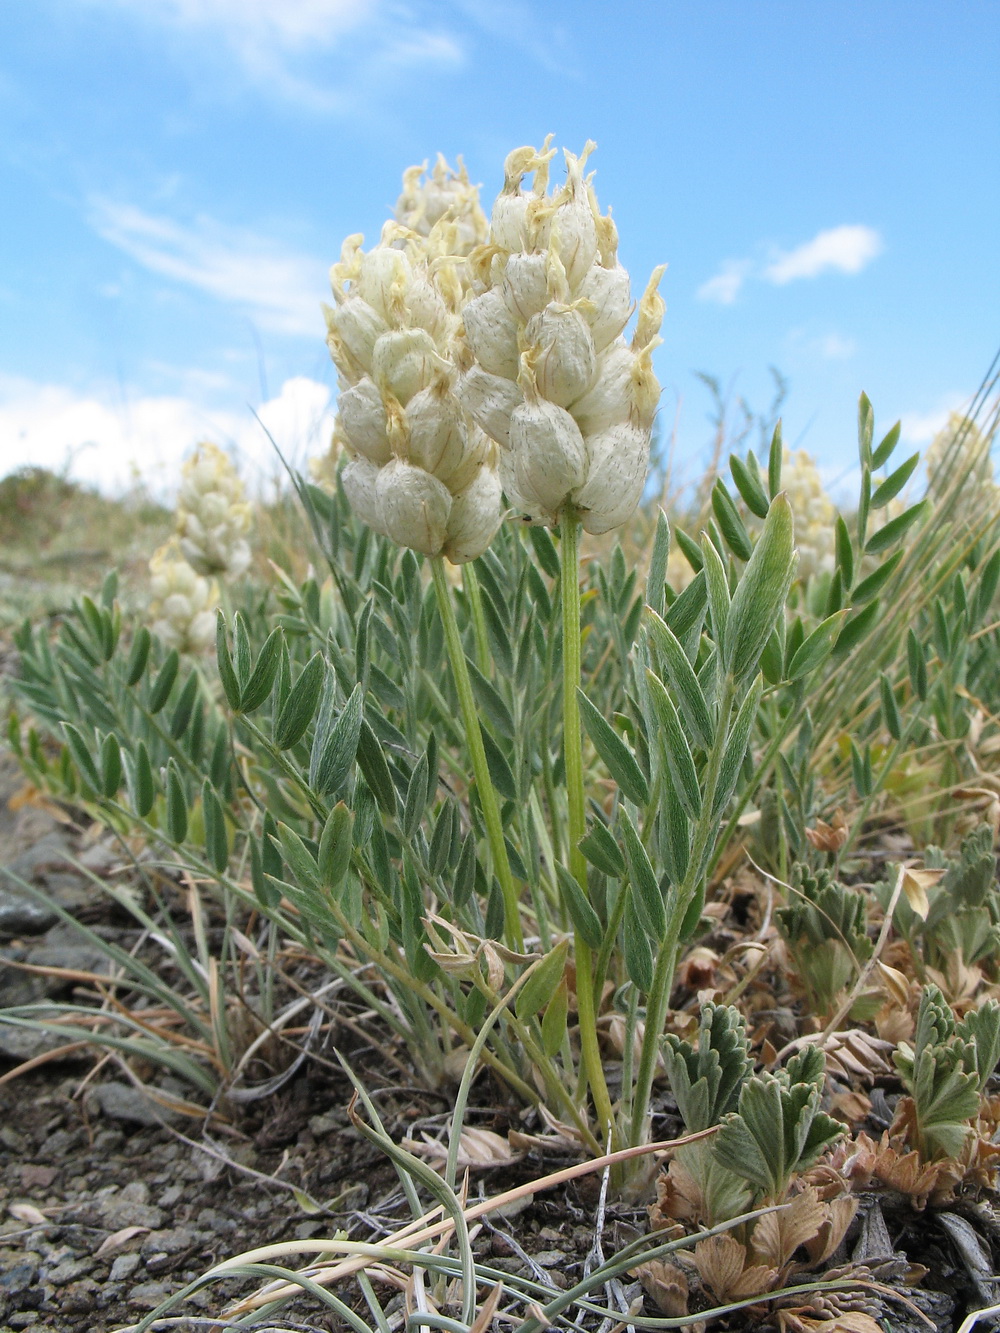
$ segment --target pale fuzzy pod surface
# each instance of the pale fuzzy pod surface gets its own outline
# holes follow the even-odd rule
[[[152,630],[168,648],[175,648],[180,652],[201,653],[211,646],[215,639],[216,612],[220,598],[216,582],[196,573],[182,553],[179,540],[176,536],[156,550],[150,560],[151,614],[153,618]]]
[[[454,173],[441,158],[428,177],[424,166],[406,171],[396,221],[386,223],[379,243],[365,254],[359,236],[349,237],[330,275],[336,305],[326,309],[329,347],[341,381],[335,442],[344,445],[349,458],[340,471],[340,482],[357,516],[396,543],[430,555],[443,554],[456,564],[474,559],[488,547],[500,522],[501,486],[496,467],[496,448],[452,391],[457,374],[452,352],[470,282],[464,255],[486,235],[487,223],[463,168]]]
[[[251,522],[251,506],[245,501],[243,486],[228,456],[212,443],[201,443],[183,467],[178,502],[176,524],[181,553],[198,574],[234,578],[245,572],[251,561],[251,552],[246,538]]]
[[[489,239],[469,255],[472,291],[463,308],[457,350],[463,372],[455,391],[484,432],[500,447],[500,474],[507,497],[528,519],[554,525],[567,505],[574,507],[588,533],[604,533],[627,522],[640,500],[647,476],[651,430],[660,392],[651,361],[665,307],[657,289],[664,267],[656,269],[639,303],[634,334],[629,341],[622,335],[633,312],[629,275],[617,259],[618,234],[610,215],[600,214],[592,183],[582,172],[593,143],[579,157],[566,151],[567,181],[550,194],[547,181],[554,149],[518,148],[506,158],[504,187],[493,206]]]

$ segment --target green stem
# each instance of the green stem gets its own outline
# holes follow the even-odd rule
[[[455,684],[459,699],[480,804],[483,814],[492,855],[494,871],[499,881],[505,908],[505,934],[508,945],[519,952],[523,951],[523,937],[519,908],[519,898],[508,860],[497,796],[490,775],[473,691],[441,555],[431,559],[431,568]]]
[[[484,675],[488,673],[490,665],[489,646],[481,592],[474,564],[469,562],[463,565],[463,585],[468,599],[476,645],[477,666]]]
[[[568,506],[562,515],[560,552],[563,640],[563,747],[568,806],[568,849],[569,869],[584,893],[588,892],[586,860],[578,845],[586,831],[581,727],[577,694],[581,678],[581,648],[578,522],[575,512]],[[593,1098],[600,1129],[598,1137],[603,1143],[613,1128],[613,1114],[598,1043],[592,951],[579,932],[574,931],[574,941],[579,1027],[583,1070]]]

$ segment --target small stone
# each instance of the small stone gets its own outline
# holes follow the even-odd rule
[[[308,1124],[309,1129],[315,1138],[322,1138],[341,1127],[341,1121],[330,1114],[321,1114],[310,1117]]]
[[[173,1113],[159,1106],[141,1090],[130,1085],[116,1082],[109,1082],[93,1087],[86,1098],[86,1108],[91,1114],[96,1110],[113,1120],[147,1126],[157,1126],[173,1117]]]
[[[184,1196],[184,1188],[180,1185],[175,1184],[170,1186],[161,1193],[157,1201],[158,1206],[167,1209],[171,1208]]]
[[[173,1288],[171,1283],[151,1281],[138,1284],[130,1290],[129,1297],[130,1303],[140,1309],[150,1310],[155,1308],[170,1295]]]
[[[556,1250],[545,1250],[532,1255],[534,1262],[540,1266],[546,1268],[552,1268],[564,1264],[566,1260],[566,1256],[562,1251]]]
[[[114,1282],[127,1280],[134,1273],[140,1262],[140,1257],[137,1252],[119,1254],[114,1261],[109,1276],[109,1280]]]
[[[118,1198],[127,1200],[130,1202],[144,1205],[149,1202],[150,1193],[148,1185],[144,1181],[136,1180],[126,1184],[119,1193]]]
[[[37,1311],[22,1310],[8,1316],[8,1324],[11,1330],[20,1330],[38,1324],[40,1317]]]
[[[22,1292],[35,1283],[38,1277],[38,1270],[35,1265],[28,1263],[18,1263],[0,1274],[0,1289],[9,1293],[15,1293]]]
[[[140,1203],[118,1196],[113,1196],[102,1203],[101,1212],[104,1224],[114,1231],[130,1226],[139,1226],[158,1231],[163,1225],[165,1216],[161,1210],[154,1206]]]
[[[22,1155],[27,1151],[27,1141],[23,1136],[10,1126],[4,1124],[0,1129],[0,1142],[12,1152]]]
[[[183,1252],[194,1247],[196,1239],[193,1233],[185,1228],[177,1228],[151,1232],[143,1240],[141,1247],[141,1252],[144,1256],[157,1254],[172,1255]]]
[[[44,1280],[55,1286],[63,1286],[84,1276],[91,1270],[95,1261],[89,1257],[84,1258],[66,1259],[44,1273]]]
[[[0,932],[10,936],[31,935],[43,934],[58,920],[57,916],[51,909],[9,888],[0,888]]]
[[[27,1164],[20,1167],[21,1188],[26,1191],[34,1188],[47,1189],[59,1173],[59,1168],[34,1164]]]

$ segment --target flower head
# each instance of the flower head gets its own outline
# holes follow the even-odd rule
[[[250,564],[251,552],[245,537],[251,523],[251,508],[244,498],[243,486],[228,456],[214,444],[202,443],[184,465],[177,512],[177,528],[181,553],[195,571],[203,575],[240,576]]]
[[[400,210],[410,225],[387,222],[379,244],[365,254],[359,235],[348,238],[330,276],[336,305],[327,309],[328,345],[340,375],[338,431],[352,455],[341,472],[341,483],[356,514],[372,528],[400,544],[430,555],[444,554],[456,564],[475,558],[487,547],[499,525],[501,492],[493,445],[452,392],[456,371],[451,352],[468,283],[461,247],[458,217],[473,225],[478,204],[466,176],[449,172],[441,159],[427,187],[420,184],[423,167],[406,172]]]
[[[151,614],[154,620],[153,631],[169,647],[184,652],[202,652],[214,642],[219,591],[216,582],[197,574],[183,555],[179,538],[175,536],[159,548],[150,559]]]
[[[506,158],[504,187],[493,206],[489,242],[470,253],[473,293],[463,308],[460,353],[464,373],[455,391],[483,430],[501,447],[500,468],[505,490],[514,504],[534,521],[555,523],[565,505],[575,507],[587,532],[601,533],[623,524],[636,508],[645,483],[652,425],[660,390],[650,363],[664,309],[657,287],[664,268],[656,269],[640,302],[634,335],[627,343],[622,333],[633,311],[628,273],[617,259],[617,232],[609,214],[601,215],[585,163],[594,146],[589,142],[580,158],[566,151],[567,180],[556,192],[547,193],[551,150],[547,141],[541,150],[528,147],[515,150]],[[522,185],[529,174],[534,178],[530,190]]]

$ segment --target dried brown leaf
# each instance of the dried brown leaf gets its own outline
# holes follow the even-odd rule
[[[670,1318],[678,1318],[687,1314],[689,1289],[686,1275],[680,1267],[658,1260],[651,1260],[630,1271],[632,1276],[637,1277],[642,1286],[664,1315]]]
[[[14,1203],[8,1206],[9,1213],[17,1220],[31,1225],[41,1225],[48,1221],[46,1214],[32,1204],[26,1203]]]
[[[124,1247],[127,1243],[138,1235],[148,1233],[151,1228],[140,1226],[127,1226],[109,1235],[105,1239],[94,1253],[94,1257],[99,1258],[105,1257],[116,1253]]]
[[[761,1265],[746,1266],[747,1254],[746,1247],[735,1240],[731,1235],[725,1233],[701,1240],[694,1248],[693,1259],[703,1283],[721,1303],[761,1294],[771,1289],[778,1275],[777,1269]]]
[[[759,1219],[754,1228],[751,1243],[752,1256],[759,1262],[780,1270],[789,1263],[798,1247],[816,1238],[823,1224],[829,1220],[828,1206],[820,1200],[814,1187],[806,1187],[782,1208]]]
[[[460,1169],[487,1170],[502,1166],[508,1166],[519,1160],[523,1153],[513,1150],[508,1140],[492,1131],[465,1126],[460,1132],[457,1164]],[[437,1168],[445,1164],[448,1156],[449,1145],[424,1133],[422,1140],[405,1139],[402,1146],[415,1155],[427,1160]]]

